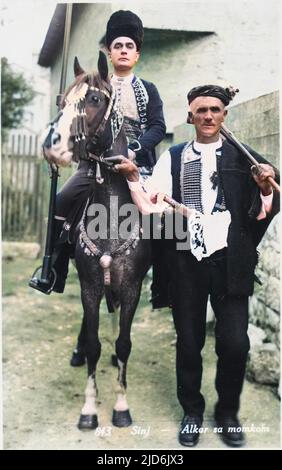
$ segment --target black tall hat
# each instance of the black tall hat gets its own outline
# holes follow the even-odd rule
[[[144,34],[143,25],[141,19],[137,15],[130,11],[120,10],[112,14],[107,24],[106,39],[106,44],[108,49],[115,38],[123,36],[131,38],[135,43],[138,51],[140,49],[143,42]]]

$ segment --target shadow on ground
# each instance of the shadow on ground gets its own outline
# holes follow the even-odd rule
[[[4,262],[3,271],[3,340],[4,436],[4,448],[17,450],[26,449],[56,450],[71,449],[77,450],[110,449],[186,449],[178,444],[177,435],[182,413],[176,398],[175,371],[175,335],[170,310],[151,311],[146,300],[148,296],[145,286],[134,322],[132,332],[132,351],[128,367],[128,398],[134,423],[130,428],[118,429],[111,425],[112,408],[115,401],[114,388],[118,371],[111,366],[111,318],[102,305],[100,333],[102,345],[102,355],[98,366],[97,381],[99,392],[99,427],[94,431],[81,433],[76,427],[83,401],[83,395],[86,382],[86,368],[73,369],[68,365],[79,328],[82,312],[76,275],[72,267],[65,294],[46,296],[27,287],[27,281],[35,266],[34,260],[18,260]],[[241,416],[243,425],[247,427],[247,448],[271,449],[280,447],[279,402],[269,388],[246,382],[242,398]],[[216,362],[212,332],[209,332],[204,352],[204,366],[203,389],[207,405],[204,425],[209,429],[201,438],[197,449],[226,449],[214,431],[212,416],[216,397],[214,389],[215,363]]]

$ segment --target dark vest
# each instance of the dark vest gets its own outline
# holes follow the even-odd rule
[[[181,196],[180,182],[181,162],[181,158],[182,152],[187,143],[188,142],[184,142],[184,143],[179,144],[172,147],[169,150],[171,157],[171,164],[172,186],[172,196],[177,202],[182,203]]]

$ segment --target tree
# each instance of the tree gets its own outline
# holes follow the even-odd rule
[[[11,129],[18,128],[21,124],[23,119],[25,106],[29,104],[33,100],[35,93],[24,77],[23,74],[14,72],[8,62],[7,58],[3,57],[1,59],[1,100],[2,140],[6,140],[7,136],[7,131]]]

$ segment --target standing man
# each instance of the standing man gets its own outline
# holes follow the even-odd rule
[[[172,278],[172,301],[174,321],[177,335],[176,358],[177,380],[177,395],[184,412],[184,416],[179,433],[179,442],[185,446],[193,446],[198,443],[206,401],[201,393],[202,363],[201,352],[205,344],[206,328],[206,309],[209,295],[216,320],[215,331],[216,353],[218,357],[215,383],[218,396],[215,412],[216,425],[222,430],[220,436],[226,444],[235,447],[242,446],[245,442],[238,416],[249,345],[248,330],[248,298],[253,294],[254,282],[254,272],[257,261],[256,248],[274,215],[278,212],[279,199],[267,180],[268,176],[275,177],[275,170],[263,158],[251,149],[249,150],[259,162],[259,172],[253,172],[245,156],[231,144],[220,137],[220,128],[227,114],[226,108],[233,96],[233,90],[211,85],[194,87],[188,94],[188,101],[190,106],[191,122],[194,126],[196,135],[193,141],[173,146],[161,156],[156,165],[151,180],[143,183],[132,163],[125,160],[115,167],[127,177],[133,200],[142,212],[162,212],[166,206],[155,194],[164,193],[171,196],[184,206],[189,207],[187,211],[189,231],[188,238],[190,249],[178,249],[176,244],[170,255]]]
[[[112,14],[107,24],[106,39],[110,59],[113,65],[114,71],[111,81],[116,90],[117,98],[124,115],[125,129],[128,140],[129,157],[135,160],[140,172],[144,177],[150,175],[156,162],[155,148],[165,136],[166,128],[163,113],[163,106],[157,89],[154,84],[141,79],[134,75],[133,69],[140,57],[140,51],[143,41],[144,33],[142,21],[134,12],[121,10]],[[87,200],[90,187],[94,181],[93,162],[82,156],[84,160],[79,163],[78,170],[65,184],[57,196],[56,205],[56,230],[55,239],[59,238],[64,224],[75,205]],[[57,246],[56,260],[53,266],[57,276],[54,286],[42,283],[35,277],[31,278],[30,286],[48,295],[51,291],[63,293],[67,276],[70,251],[66,243],[65,243]]]

